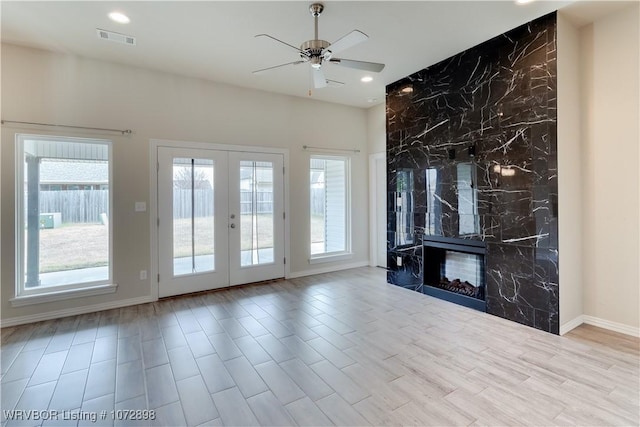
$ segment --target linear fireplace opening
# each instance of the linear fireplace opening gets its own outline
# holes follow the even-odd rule
[[[485,293],[485,259],[486,247],[484,242],[468,240],[429,236],[425,236],[423,240],[423,256],[424,278],[423,293],[486,312]]]

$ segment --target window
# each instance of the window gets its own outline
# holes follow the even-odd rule
[[[314,156],[310,160],[310,180],[311,254],[312,259],[349,253],[350,249],[349,222],[350,215],[349,208],[349,159],[344,157]]]
[[[92,295],[115,291],[115,285],[111,285],[111,170],[110,166],[111,142],[102,140],[26,135],[17,135],[17,199],[16,210],[17,296],[12,303],[20,305],[78,296]]]

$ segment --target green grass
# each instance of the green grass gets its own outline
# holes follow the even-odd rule
[[[100,224],[67,224],[53,229],[40,229],[40,273],[60,271],[103,266],[108,265],[108,244],[109,238],[108,227]]]
[[[65,224],[55,229],[40,229],[40,273],[52,272],[86,268],[104,266],[108,265],[108,244],[109,240],[108,227],[100,224]],[[268,248],[273,246],[273,229],[271,215],[257,215],[257,241],[252,234],[252,215],[241,215],[240,223],[241,239],[241,250],[248,250],[258,244],[260,248]],[[195,218],[195,255],[206,255],[214,253],[213,240],[214,242],[213,217]],[[183,257],[191,255],[191,219],[179,219],[174,221],[174,257]],[[324,238],[324,223],[321,216],[312,216],[311,242],[321,242]]]

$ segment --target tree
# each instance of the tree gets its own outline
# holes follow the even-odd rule
[[[174,178],[173,182],[174,188],[181,189],[212,189],[211,183],[207,174],[205,171],[199,168],[195,168],[193,172],[193,178],[192,175],[192,171],[191,167],[184,166],[176,171],[174,169]],[[193,186],[192,183],[192,177],[193,179]]]

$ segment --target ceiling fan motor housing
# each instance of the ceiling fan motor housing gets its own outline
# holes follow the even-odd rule
[[[325,49],[330,46],[330,42],[323,40],[309,40],[300,45],[300,50],[304,52],[306,55],[300,54],[301,58],[306,61],[309,61],[315,68],[319,68],[323,60],[329,60],[331,55],[330,51]]]

